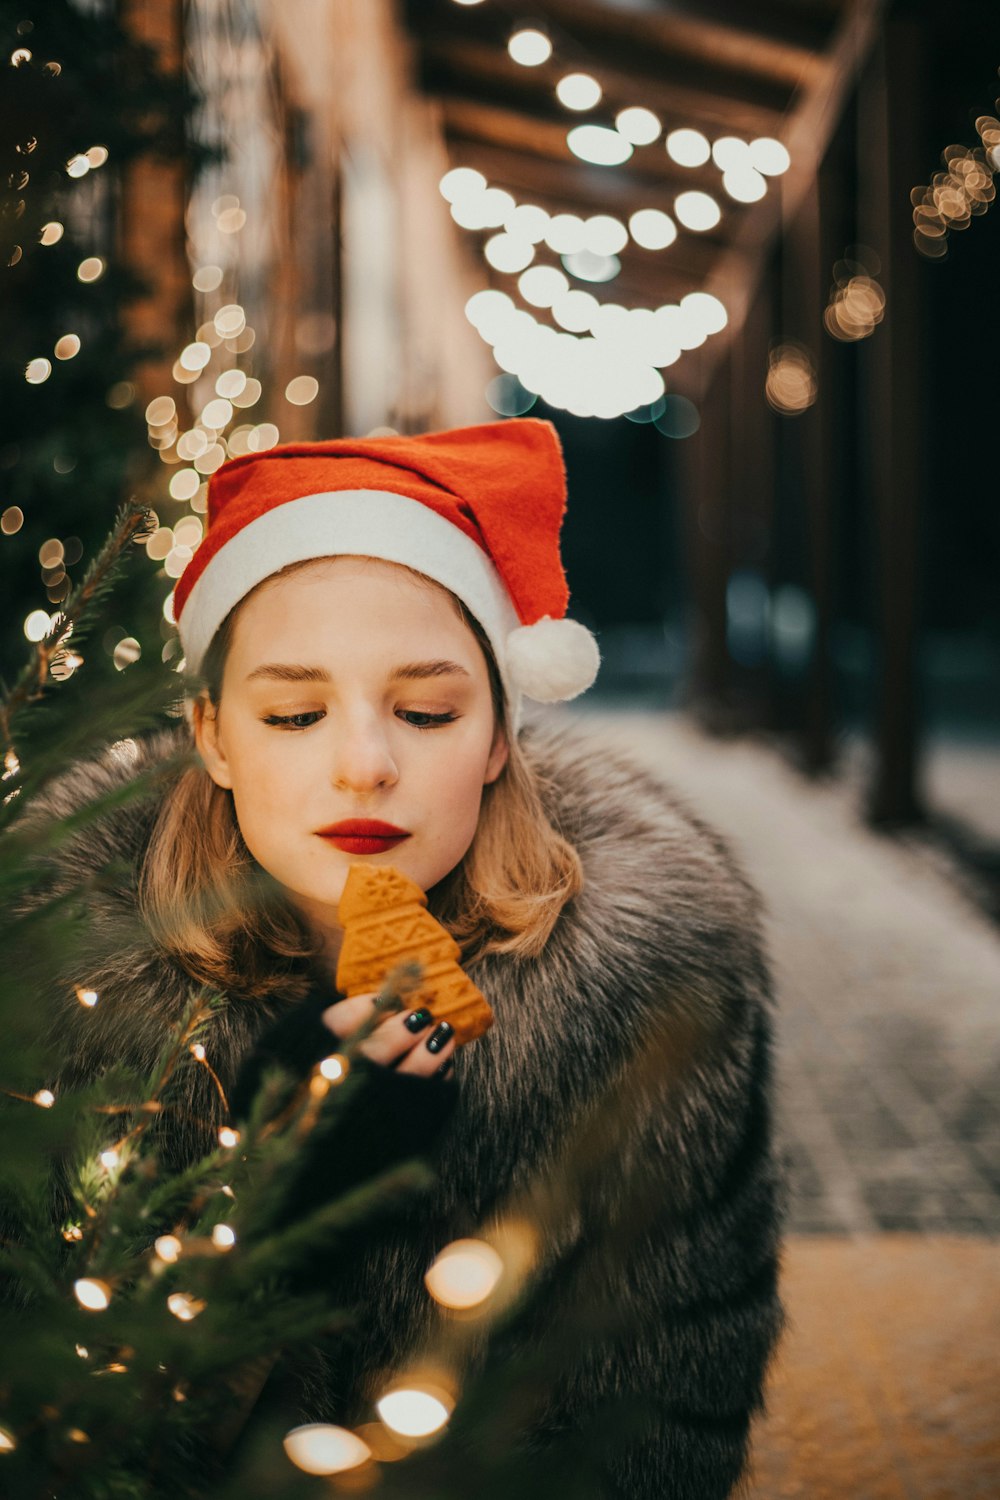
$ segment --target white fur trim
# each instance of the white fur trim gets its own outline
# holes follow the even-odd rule
[[[493,647],[513,711],[515,694],[506,677],[505,642],[519,619],[498,572],[482,548],[457,527],[417,500],[391,492],[363,490],[316,493],[282,504],[250,522],[214,555],[193,587],[177,623],[189,672],[197,673],[212,638],[232,608],[257,585],[292,563],[336,555],[368,556],[404,565],[442,584],[462,600],[483,627]]]
[[[505,651],[508,677],[515,688],[533,700],[547,703],[570,700],[585,691],[594,683],[600,664],[600,654],[594,635],[579,622],[568,619],[555,620],[546,616],[532,625],[516,627],[508,636]]]

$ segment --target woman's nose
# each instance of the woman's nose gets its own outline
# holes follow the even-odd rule
[[[398,779],[398,770],[386,736],[377,725],[369,721],[360,721],[340,727],[333,754],[332,779],[336,787],[355,792],[368,792],[384,785],[393,785]]]

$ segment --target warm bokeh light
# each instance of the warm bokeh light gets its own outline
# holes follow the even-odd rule
[[[714,142],[711,149],[712,160],[721,172],[731,171],[738,172],[752,165],[749,148],[746,142],[736,136],[722,136]]]
[[[54,1105],[55,1101],[55,1095],[53,1091],[49,1089],[44,1088],[37,1091],[33,1096],[33,1102],[40,1107],[48,1109]]]
[[[660,120],[651,110],[637,106],[631,106],[620,111],[615,118],[615,128],[622,137],[633,145],[640,146],[651,144],[658,139],[662,128]]]
[[[798,415],[813,405],[817,397],[818,389],[812,357],[803,346],[788,341],[774,348],[769,355],[769,367],[765,383],[765,396],[772,408],[783,415]]]
[[[176,1292],[167,1297],[167,1307],[174,1317],[183,1322],[193,1321],[204,1309],[206,1304],[203,1300],[182,1292]]]
[[[700,132],[694,129],[683,128],[673,130],[667,135],[665,144],[667,152],[678,165],[691,168],[705,164],[711,158],[711,147],[706,137]]]
[[[446,1393],[412,1387],[396,1389],[381,1397],[376,1404],[376,1411],[387,1428],[403,1437],[416,1438],[426,1437],[441,1429],[449,1420],[453,1404]]]
[[[169,492],[172,498],[182,502],[191,500],[198,490],[201,481],[197,471],[191,468],[184,468],[176,471],[172,476],[169,485]]]
[[[84,259],[77,268],[77,278],[84,283],[91,283],[99,279],[105,269],[105,263],[101,257],[93,256]]]
[[[68,161],[66,165],[66,171],[68,176],[75,179],[83,178],[91,169],[91,165],[85,154],[77,154]]]
[[[602,95],[602,87],[593,76],[579,71],[564,76],[556,86],[556,93],[559,100],[565,107],[577,111],[585,111],[594,107],[600,102]]]
[[[0,1427],[0,1453],[14,1451],[17,1445],[14,1436],[10,1433],[8,1429]]]
[[[244,309],[238,304],[228,304],[220,308],[212,320],[216,331],[220,339],[229,339],[237,337],[246,326],[246,315]]]
[[[241,409],[247,408],[255,404],[259,400],[262,393],[262,387],[260,381],[253,377],[249,377],[241,391],[230,398],[234,406]]]
[[[192,278],[194,289],[203,293],[208,293],[218,289],[223,279],[223,271],[218,265],[205,265],[197,269]]]
[[[95,1311],[105,1310],[109,1306],[111,1298],[111,1288],[107,1283],[101,1280],[92,1278],[81,1278],[74,1282],[74,1293],[81,1306],[88,1310]]]
[[[580,333],[589,331],[599,304],[592,294],[576,289],[565,292],[554,301],[552,308],[553,317],[558,324],[569,332]]]
[[[233,417],[233,407],[230,401],[221,397],[216,397],[207,402],[200,415],[200,420],[206,428],[216,431],[220,431],[226,427]]]
[[[107,162],[109,155],[108,149],[102,145],[96,145],[89,148],[85,155],[91,169],[96,169],[102,166]]]
[[[36,609],[28,614],[23,625],[23,632],[28,641],[35,643],[39,642],[47,636],[51,627],[51,619],[47,611]]]
[[[223,1126],[219,1128],[218,1135],[219,1142],[222,1147],[229,1149],[234,1148],[239,1142],[240,1138],[239,1131],[229,1126]]]
[[[182,1241],[176,1236],[169,1233],[158,1237],[154,1243],[154,1250],[157,1257],[166,1264],[176,1263],[183,1251]]]
[[[99,1001],[99,995],[98,991],[88,988],[77,987],[76,994],[78,1001],[84,1008],[91,1009],[95,1007]]]
[[[425,1274],[425,1284],[432,1297],[443,1306],[457,1310],[466,1310],[481,1305],[494,1291],[503,1273],[503,1261],[494,1248],[480,1240],[467,1239],[454,1242],[441,1251]]]
[[[24,524],[24,512],[19,506],[10,506],[5,509],[0,517],[0,531],[5,535],[12,535],[17,533]]]
[[[60,337],[54,347],[55,357],[60,360],[68,360],[74,357],[79,353],[81,346],[81,339],[75,334],[67,334]]]
[[[218,396],[223,397],[229,400],[242,393],[247,383],[247,377],[245,373],[237,369],[229,369],[219,374],[215,383],[215,389]]]
[[[519,64],[526,67],[542,66],[552,55],[552,43],[545,33],[534,28],[523,28],[513,33],[508,41],[507,48],[510,57]]]
[[[210,361],[212,351],[208,344],[200,341],[196,341],[185,346],[179,357],[179,362],[184,369],[195,372],[200,372]]]
[[[44,246],[50,246],[58,242],[63,236],[64,232],[64,228],[63,224],[57,221],[51,221],[42,227],[40,235],[40,243]]]
[[[283,1440],[284,1450],[292,1463],[306,1473],[316,1475],[330,1475],[356,1468],[370,1460],[372,1456],[370,1448],[361,1438],[347,1429],[327,1424],[308,1424],[288,1431]]]
[[[322,1060],[318,1065],[320,1074],[330,1082],[338,1082],[346,1076],[347,1068],[347,1060],[337,1053]]]
[[[677,239],[677,227],[668,214],[656,209],[643,209],[635,212],[630,216],[628,227],[632,239],[640,247],[651,250],[660,250],[668,247]]]
[[[237,1238],[234,1230],[228,1225],[219,1223],[212,1229],[211,1240],[213,1245],[219,1252],[226,1252],[235,1246]]]
[[[117,670],[122,671],[139,660],[141,653],[141,646],[137,639],[130,637],[125,637],[116,644],[112,656],[113,664]]]
[[[596,125],[586,124],[571,128],[567,134],[567,144],[572,153],[582,160],[595,165],[606,166],[621,165],[633,155],[633,145],[615,130]]]
[[[43,357],[36,357],[29,362],[25,369],[25,379],[27,383],[36,385],[44,383],[50,377],[52,366],[49,360]]]
[[[176,405],[172,397],[166,396],[159,396],[150,401],[145,412],[145,418],[150,427],[159,427],[166,426],[176,418]]]

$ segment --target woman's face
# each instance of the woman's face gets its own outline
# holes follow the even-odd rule
[[[235,622],[217,710],[203,702],[194,715],[198,750],[215,783],[231,790],[242,836],[256,861],[279,882],[320,932],[337,933],[336,911],[351,862],[397,867],[427,891],[458,865],[474,838],[484,785],[497,779],[507,759],[507,744],[495,725],[488,668],[478,641],[457,614],[448,594],[399,566],[369,558],[320,559],[260,586],[241,606]],[[339,847],[324,830],[350,819],[377,820],[409,834],[402,842],[364,853]]]

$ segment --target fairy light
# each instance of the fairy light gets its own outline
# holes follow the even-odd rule
[[[195,341],[185,346],[179,357],[179,362],[182,368],[190,372],[199,372],[210,362],[212,350],[207,343],[200,341]]]
[[[347,1059],[341,1055],[335,1054],[322,1060],[318,1066],[319,1073],[327,1080],[332,1083],[340,1082],[347,1075],[348,1067]]]
[[[78,1224],[73,1224],[65,1227],[62,1231],[62,1238],[68,1243],[78,1243],[82,1241],[83,1237],[83,1228]]]
[[[661,250],[669,247],[677,238],[677,227],[668,214],[656,209],[642,209],[634,212],[629,219],[628,227],[631,238],[640,247],[651,250]]]
[[[65,169],[69,177],[76,179],[83,177],[90,171],[91,165],[85,154],[77,154],[68,161]]]
[[[662,129],[661,122],[653,112],[643,107],[631,106],[620,111],[615,117],[615,129],[631,144],[639,146],[651,144],[658,139]]]
[[[81,1358],[85,1360],[89,1358],[89,1349],[78,1342],[74,1345],[76,1354]]]
[[[79,265],[77,269],[77,278],[84,283],[92,283],[99,279],[106,268],[104,260],[100,257],[86,257]]]
[[[103,1311],[109,1306],[111,1299],[111,1288],[105,1281],[93,1278],[82,1278],[75,1281],[73,1289],[76,1297],[82,1307],[91,1311]]]
[[[65,334],[57,341],[54,347],[54,352],[57,359],[66,360],[73,358],[79,353],[81,346],[81,339],[75,334]]]
[[[425,1274],[425,1284],[432,1297],[442,1306],[457,1310],[467,1310],[482,1304],[494,1291],[503,1273],[504,1265],[496,1250],[485,1242],[473,1239],[465,1239],[454,1242],[441,1251]]]
[[[77,999],[82,1006],[86,1008],[93,1008],[98,1004],[99,998],[99,992],[93,989],[77,987],[76,992]]]
[[[235,1246],[237,1237],[234,1230],[228,1224],[220,1223],[212,1229],[211,1240],[213,1245],[219,1252],[226,1252]]]
[[[511,34],[507,46],[508,52],[513,61],[524,67],[535,67],[544,64],[552,55],[552,43],[545,33],[534,28],[523,28]]]
[[[170,1234],[158,1236],[154,1243],[154,1251],[159,1260],[166,1264],[175,1264],[183,1252],[183,1244],[177,1236]]]
[[[0,1453],[6,1453],[13,1452],[16,1448],[17,1444],[15,1439],[8,1429],[0,1427]]]
[[[43,357],[36,357],[29,362],[25,369],[25,379],[27,383],[37,385],[45,382],[49,377],[52,371],[52,366],[49,360]]]
[[[633,144],[615,130],[602,126],[587,124],[574,127],[568,131],[566,138],[567,144],[572,153],[582,160],[594,165],[607,166],[621,165],[633,155]]]
[[[328,1424],[308,1424],[290,1430],[283,1439],[284,1451],[291,1462],[302,1471],[314,1475],[330,1475],[356,1468],[372,1459],[371,1449],[361,1438],[349,1430]]]
[[[414,1387],[399,1387],[382,1396],[376,1403],[376,1410],[383,1423],[393,1432],[403,1437],[414,1438],[427,1437],[440,1430],[449,1420],[454,1403],[445,1392]]]
[[[204,1062],[206,1059],[206,1051],[204,1045],[200,1043],[193,1043],[188,1047],[191,1054],[197,1061]]]
[[[167,1308],[179,1321],[186,1322],[193,1321],[206,1307],[206,1302],[189,1294],[181,1292],[176,1292],[167,1297]]]
[[[240,1138],[240,1134],[238,1130],[228,1126],[223,1126],[219,1128],[218,1135],[219,1142],[222,1147],[229,1149],[233,1148],[239,1144]]]
[[[193,287],[199,292],[207,293],[217,290],[223,279],[223,271],[218,265],[206,265],[197,269],[192,278]]]
[[[63,224],[57,221],[51,221],[43,226],[40,235],[40,243],[44,246],[51,246],[58,242],[63,236],[64,232],[64,228]]]
[[[56,1101],[56,1096],[50,1089],[44,1088],[37,1091],[32,1097],[34,1103],[42,1108],[48,1109],[52,1107]]]
[[[721,221],[721,211],[717,203],[709,194],[699,191],[685,191],[678,195],[674,204],[675,215],[685,227],[695,232],[702,232],[712,229]]]
[[[589,74],[578,72],[566,75],[556,84],[556,96],[566,108],[582,113],[594,107],[601,101],[602,89],[598,81]]]
[[[105,1168],[110,1171],[117,1167],[120,1163],[120,1154],[117,1149],[111,1148],[100,1153],[100,1161]]]

